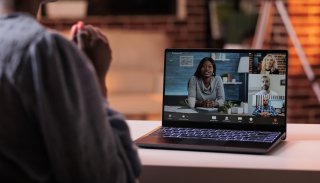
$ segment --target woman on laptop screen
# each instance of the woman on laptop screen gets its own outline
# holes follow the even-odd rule
[[[263,59],[261,65],[261,70],[260,74],[279,74],[278,65],[276,57],[272,54],[267,54]]]
[[[216,76],[216,66],[213,59],[209,57],[204,57],[200,62],[194,74],[190,79],[188,85],[188,103],[191,108],[197,107],[201,107],[210,108],[222,106],[225,100],[225,96],[223,84],[222,80],[220,76]]]

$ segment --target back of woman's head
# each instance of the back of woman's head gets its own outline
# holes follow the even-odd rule
[[[209,61],[212,65],[213,67],[213,71],[212,75],[215,76],[216,76],[216,66],[214,60],[210,57],[204,57],[200,62],[197,68],[195,74],[194,72],[194,76],[199,77],[201,77],[201,72],[200,72],[202,67],[203,67],[205,61]]]
[[[9,14],[9,13],[18,12],[25,12],[33,15],[36,16],[40,4],[44,4],[46,3],[58,1],[59,0],[0,0],[0,13]]]
[[[6,8],[13,8],[15,3],[15,1],[13,0],[0,0],[0,9],[1,7],[0,11],[1,13],[1,10],[4,11],[1,9]]]

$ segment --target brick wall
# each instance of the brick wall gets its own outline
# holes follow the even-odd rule
[[[93,24],[97,26],[109,29],[139,30],[161,31],[166,33],[168,37],[171,42],[169,46],[176,48],[182,47],[189,48],[201,48],[206,46],[207,42],[206,36],[208,31],[207,28],[208,19],[207,0],[187,0],[187,18],[184,20],[179,20],[176,15],[160,16],[116,16],[94,17],[89,17],[84,20],[86,24],[87,23]],[[52,20],[48,20],[44,18],[42,21],[46,26],[56,29],[64,30],[66,27],[70,27],[74,22],[74,20],[66,19]]]
[[[289,64],[288,95],[288,118],[290,123],[320,123],[320,105],[312,88],[312,84],[308,81],[295,49],[286,31],[282,21],[277,11],[273,11],[273,27],[270,35],[271,39],[263,46],[275,49],[289,49]],[[287,0],[285,5],[286,5],[291,21],[304,50],[308,60],[316,76],[315,82],[320,82],[320,7],[320,0]]]

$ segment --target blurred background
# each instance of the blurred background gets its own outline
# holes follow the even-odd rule
[[[306,56],[305,60],[300,58],[285,25],[286,20],[282,19],[274,1],[268,0],[60,0],[55,3],[50,3],[42,8],[40,18],[42,23],[46,26],[57,30],[68,38],[70,26],[80,20],[87,24],[92,24],[101,28],[108,38],[113,52],[113,61],[107,79],[110,105],[124,114],[129,119],[161,120],[161,116],[164,48],[244,48],[285,49],[289,50],[288,109],[288,123],[320,123],[320,105],[319,92],[320,74],[320,0],[282,0],[283,5],[299,41],[302,46],[302,50]],[[313,78],[308,77],[305,71],[306,65],[312,69],[306,72],[312,72]]]

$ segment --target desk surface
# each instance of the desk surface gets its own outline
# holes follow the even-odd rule
[[[272,172],[276,170],[284,172],[295,172],[295,177],[297,171],[306,173],[313,172],[317,174],[305,174],[301,178],[306,177],[311,178],[315,175],[319,182],[320,179],[320,124],[288,124],[287,129],[287,139],[277,147],[270,153],[266,155],[237,154],[233,153],[198,152],[192,151],[160,150],[139,148],[139,154],[145,170],[148,167],[164,167],[187,168],[200,168],[220,170],[222,169],[243,170],[268,170]],[[132,138],[136,139],[162,124],[158,121],[137,121],[129,120],[128,122],[131,132]],[[289,182],[297,181],[300,179],[295,178]]]

